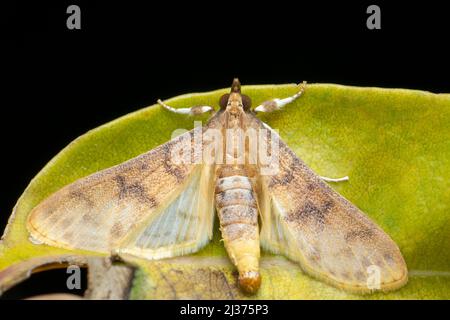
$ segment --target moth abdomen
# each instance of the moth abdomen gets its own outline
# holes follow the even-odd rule
[[[240,205],[257,208],[255,197],[254,198],[252,190],[236,188],[237,189],[232,189],[223,191],[216,194],[216,205],[221,208],[222,208],[234,205]]]
[[[246,224],[250,225],[257,226],[257,209],[253,207],[245,205],[239,204],[234,205],[230,205],[224,207],[218,211],[220,222],[221,220],[221,226],[224,227],[233,224]]]
[[[259,262],[260,252],[258,220],[258,211],[255,198],[250,180],[248,177],[241,175],[231,175],[217,179],[216,186],[216,206],[225,247],[233,263],[237,268],[239,272],[239,282],[241,287],[247,292],[254,293],[260,286]]]
[[[220,222],[222,228],[232,224],[246,224],[257,227],[258,217],[257,207],[250,180],[245,176],[236,175],[234,176],[223,177],[218,179],[216,185],[216,206]]]

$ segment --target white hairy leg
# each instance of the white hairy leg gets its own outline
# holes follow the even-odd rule
[[[321,179],[328,182],[339,182],[348,181],[349,179],[348,175],[341,178],[332,178],[321,176]]]

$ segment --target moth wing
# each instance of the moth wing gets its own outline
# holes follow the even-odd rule
[[[118,253],[125,253],[149,259],[157,259],[171,257],[191,253],[196,251],[208,243],[212,236],[213,218],[214,213],[213,198],[214,187],[212,183],[214,180],[212,166],[204,166],[196,171],[186,187],[170,205],[164,209],[161,213],[151,216],[147,223],[143,224],[141,228],[136,228],[122,243]]]
[[[277,173],[260,177],[259,204],[262,219],[261,240],[262,247],[272,252],[282,254],[299,263],[304,271],[322,280],[338,287],[353,291],[369,292],[375,289],[388,290],[398,288],[407,282],[407,267],[398,247],[388,235],[351,203],[336,192],[311,170],[274,133],[279,141],[279,165]]]
[[[213,183],[210,173],[213,168],[180,161],[174,163],[174,155],[190,151],[194,154],[192,146],[194,129],[148,152],[126,162],[78,180],[53,194],[33,209],[27,219],[27,227],[33,240],[55,246],[70,249],[81,249],[105,253],[125,251],[133,247],[133,241],[139,248],[142,237],[141,233],[156,229],[156,222],[161,239],[150,243],[150,248],[132,252],[150,259],[176,255],[197,250],[212,236],[213,214],[213,188],[208,186]],[[188,200],[191,195],[196,196],[196,202]],[[181,212],[173,208],[190,208]],[[176,224],[169,224],[175,216]],[[185,230],[185,237],[178,235]],[[192,233],[198,237],[191,237]]]

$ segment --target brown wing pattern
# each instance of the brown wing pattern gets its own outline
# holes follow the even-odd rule
[[[281,253],[300,264],[306,272],[338,287],[363,292],[377,289],[377,276],[379,276],[379,289],[386,290],[398,288],[407,281],[407,268],[399,249],[387,234],[356,207],[326,184],[314,173],[280,140],[279,172],[272,176],[261,177],[261,186],[259,192],[259,203],[262,219],[261,242],[263,247],[275,253]]]
[[[71,249],[75,248],[107,253],[120,248],[125,238],[127,247],[133,246],[130,240],[130,234],[134,234],[138,237],[141,231],[173,202],[177,200],[193,179],[200,180],[199,176],[205,171],[198,165],[173,163],[171,156],[172,149],[183,143],[191,143],[194,131],[190,131],[142,155],[114,167],[104,170],[81,179],[63,188],[49,197],[32,210],[27,221],[27,226],[32,238],[49,245]],[[204,218],[209,221],[210,226],[204,226],[206,231],[212,228],[212,218]],[[185,219],[189,219],[189,213],[184,212]],[[146,251],[146,257],[151,258],[150,254]],[[190,192],[197,192],[191,186]],[[164,256],[170,256],[170,252],[166,252]],[[209,196],[213,197],[213,189]],[[172,241],[172,245],[178,241]],[[202,238],[203,244],[206,240]]]

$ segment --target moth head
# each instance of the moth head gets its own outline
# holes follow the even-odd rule
[[[238,78],[234,78],[231,87],[230,93],[222,95],[219,101],[220,108],[223,110],[228,110],[231,112],[235,112],[242,109],[246,111],[250,110],[251,104],[251,100],[249,96],[241,94],[241,86],[240,82]]]

